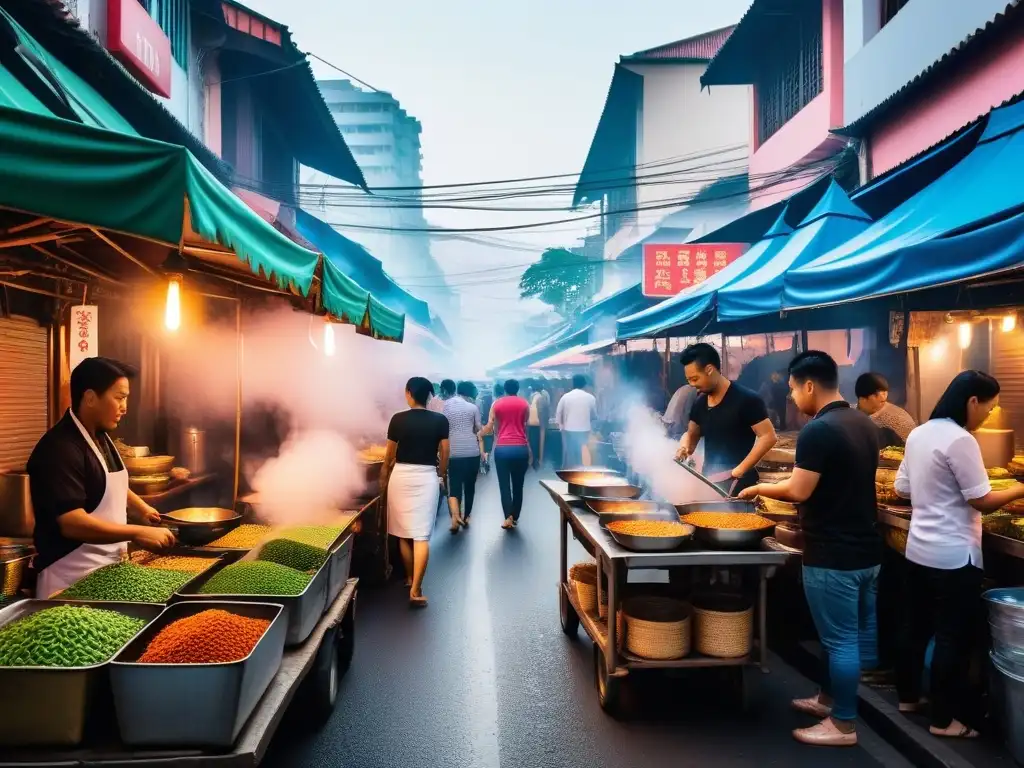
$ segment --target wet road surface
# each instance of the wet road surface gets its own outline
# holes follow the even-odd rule
[[[356,654],[331,719],[316,732],[294,721],[279,731],[263,764],[269,768],[304,766],[375,768],[628,768],[643,766],[742,768],[758,766],[902,767],[910,765],[866,726],[860,728],[860,746],[850,749],[816,749],[795,743],[789,731],[811,723],[788,708],[790,698],[812,692],[811,683],[774,658],[770,675],[749,671],[751,704],[743,714],[723,696],[715,678],[699,674],[656,674],[636,680],[635,686],[645,705],[642,713],[626,722],[615,721],[599,710],[593,678],[592,646],[581,629],[576,643],[565,637],[559,627],[557,598],[558,514],[534,472],[527,476],[526,501],[519,528],[510,534],[500,529],[500,507],[495,476],[481,477],[470,531],[450,536],[446,516],[438,519],[424,590],[431,603],[423,612],[408,609],[407,592],[399,585],[361,592],[356,627]],[[584,558],[582,548],[570,553],[570,563]]]

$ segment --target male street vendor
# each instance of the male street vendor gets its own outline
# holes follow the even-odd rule
[[[685,348],[680,358],[687,380],[700,394],[690,411],[688,429],[681,439],[677,457],[684,460],[694,452],[700,439],[705,440],[704,476],[732,495],[758,482],[757,464],[776,444],[777,438],[764,401],[754,392],[726,378],[721,371],[721,361],[718,353],[710,344],[698,343]]]
[[[156,552],[174,545],[174,537],[167,529],[159,527],[160,515],[129,488],[128,472],[107,432],[115,429],[126,412],[130,378],[135,374],[128,366],[99,356],[83,360],[70,375],[71,407],[60,421],[44,435],[33,450],[27,466],[35,518],[35,566],[38,576],[36,594],[40,599],[50,597],[97,568],[120,561],[127,553],[127,541]],[[128,524],[129,507],[135,524]]]

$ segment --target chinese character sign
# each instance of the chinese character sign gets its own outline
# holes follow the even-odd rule
[[[696,285],[722,270],[734,261],[746,251],[748,245],[732,243],[672,245],[643,244],[642,291],[646,297],[673,297],[685,289]]]
[[[70,370],[74,370],[81,361],[87,358],[98,356],[98,306],[80,305],[71,308],[71,319],[69,329],[69,345],[70,349],[69,360]]]

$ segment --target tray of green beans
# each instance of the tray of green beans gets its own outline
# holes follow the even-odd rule
[[[82,742],[86,728],[86,712],[101,712],[103,707],[95,707],[94,697],[107,676],[109,661],[165,609],[161,604],[51,600],[22,600],[0,610],[0,746],[75,746]]]

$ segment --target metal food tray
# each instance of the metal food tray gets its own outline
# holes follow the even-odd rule
[[[213,574],[209,571],[205,572],[177,592],[173,599],[175,603],[185,601],[269,603],[283,606],[287,615],[287,631],[285,643],[288,647],[303,643],[309,637],[328,605],[327,599],[331,564],[333,559],[329,557],[313,576],[303,592],[296,596],[274,595],[206,595],[198,592]]]
[[[347,530],[339,536],[340,543],[336,540],[329,552],[329,563],[330,563],[326,604],[331,605],[340,594],[346,584],[350,571],[354,537],[351,533],[346,536]]]
[[[0,746],[74,746],[80,744],[86,729],[87,713],[104,716],[104,708],[91,705],[105,680],[109,661],[84,667],[0,667]],[[115,611],[150,623],[163,611],[163,605],[146,603],[99,602],[56,600],[23,600],[0,610],[0,627],[45,609],[63,605],[86,606]]]
[[[230,557],[231,550],[226,550],[222,552],[213,552],[201,550],[183,550],[179,549],[174,553],[179,556],[198,557],[205,557],[214,560],[213,564],[203,571],[193,576],[165,601],[161,603],[150,603],[138,601],[122,601],[84,600],[68,597],[60,597],[61,593],[54,595],[51,599],[77,603],[93,603],[99,606],[121,603],[141,605],[153,605],[163,607],[174,601],[175,595],[188,588],[198,580],[205,577],[207,578],[218,571],[225,565],[238,560],[240,556]]]
[[[109,666],[119,731],[123,742],[129,746],[231,748],[280,667],[288,628],[283,606],[264,602],[192,601],[173,604],[120,651]],[[137,662],[158,632],[175,621],[215,608],[248,618],[269,620],[270,624],[249,655],[235,662],[203,664],[154,664]]]

